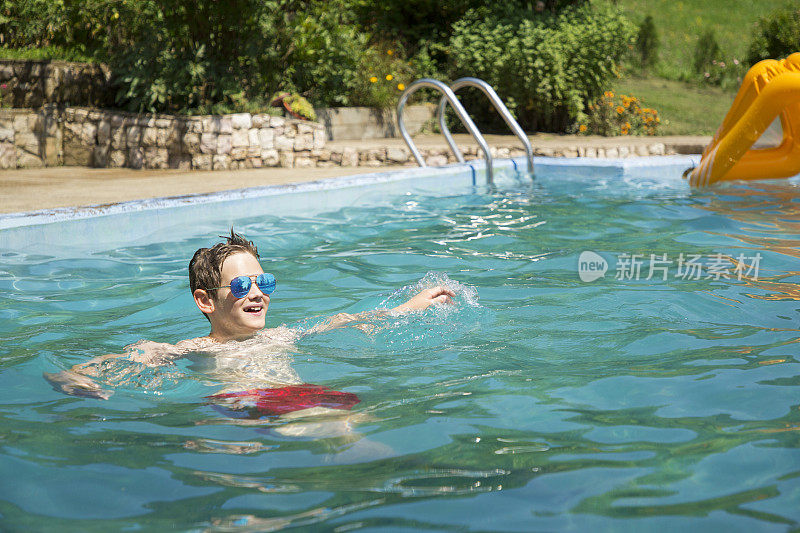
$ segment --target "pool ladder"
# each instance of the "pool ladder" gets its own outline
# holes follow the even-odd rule
[[[411,151],[420,167],[428,166],[409,134],[403,120],[403,111],[409,97],[420,88],[432,88],[440,91],[442,95],[438,108],[438,119],[441,130],[458,162],[465,163],[464,157],[454,140],[445,122],[445,111],[448,103],[452,106],[455,112],[485,155],[488,182],[493,183],[493,159],[488,144],[481,133],[455,95],[455,91],[467,86],[477,87],[485,94],[511,130],[521,141],[526,151],[528,172],[532,174],[534,169],[532,147],[526,135],[492,87],[486,82],[480,79],[472,77],[465,77],[456,80],[449,86],[438,80],[430,78],[423,78],[411,83],[403,93],[398,103],[397,110],[397,120],[400,133]]]

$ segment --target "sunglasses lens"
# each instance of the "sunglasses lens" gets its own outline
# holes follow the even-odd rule
[[[251,279],[246,276],[239,276],[232,279],[230,284],[230,288],[232,295],[236,298],[242,298],[248,294],[250,290],[251,286]]]
[[[275,276],[269,273],[264,273],[257,276],[256,283],[259,289],[265,294],[270,294],[275,291],[276,285],[276,280]]]

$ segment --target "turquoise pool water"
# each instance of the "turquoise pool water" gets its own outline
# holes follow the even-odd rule
[[[800,526],[800,365],[797,358],[800,219],[800,182],[793,180],[690,191],[674,168],[634,168],[624,173],[542,165],[537,180],[502,172],[495,188],[472,184],[471,172],[363,187],[273,196],[0,230],[0,531],[120,531],[124,530],[267,531],[294,528],[337,531],[515,531],[594,530],[789,531]],[[142,369],[123,362],[105,371],[104,384],[115,393],[106,401],[66,396],[51,389],[41,376],[144,339],[172,342],[207,333],[207,323],[192,305],[185,268],[195,248],[209,245],[232,224],[259,245],[265,269],[278,276],[267,324],[304,328],[323,316],[388,306],[429,282],[451,280],[459,293],[454,307],[377,323],[369,330],[349,328],[304,338],[290,351],[262,350],[257,342],[242,346],[266,368],[288,368],[305,381],[357,394],[362,401],[347,415],[249,421],[229,418],[202,399],[219,385],[198,357],[167,368]],[[586,283],[579,278],[579,256],[589,250],[608,263],[605,277]],[[705,264],[697,279],[678,269],[681,255]],[[623,254],[643,256],[640,276],[629,275]],[[648,278],[650,254],[671,262]],[[750,268],[759,253],[759,272],[734,269],[740,254]],[[714,276],[724,262],[729,276]]]

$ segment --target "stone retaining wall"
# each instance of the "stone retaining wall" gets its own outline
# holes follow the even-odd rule
[[[66,165],[113,168],[126,168],[219,170],[268,167],[305,167],[417,165],[410,152],[406,147],[362,148],[351,146],[326,147],[325,130],[322,124],[267,115],[246,113],[218,116],[179,117],[162,115],[140,115],[83,108],[64,108],[48,105],[38,109],[0,109],[0,169]],[[534,155],[576,157],[624,157],[640,155],[663,155],[670,150],[661,142],[644,143],[635,138],[627,146],[618,137],[606,147],[573,146],[558,150],[536,147]],[[427,164],[434,166],[455,162],[455,158],[447,147],[421,148]],[[492,155],[498,158],[525,156],[524,152],[516,143],[511,146],[492,146]],[[483,154],[473,145],[461,148],[466,159],[482,158]]]
[[[110,72],[105,65],[59,61],[40,61],[0,59],[0,103],[3,107],[26,108],[36,108],[49,104],[106,107],[113,105],[114,92],[110,85]]]

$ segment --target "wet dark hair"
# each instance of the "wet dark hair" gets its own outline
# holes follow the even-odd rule
[[[248,240],[243,236],[234,232],[232,226],[230,236],[221,236],[227,241],[216,244],[210,248],[201,248],[196,251],[189,264],[189,278],[190,290],[193,294],[196,289],[203,289],[210,292],[221,285],[221,269],[226,258],[234,254],[244,252],[252,254],[256,259],[260,259],[257,248],[253,242]]]

